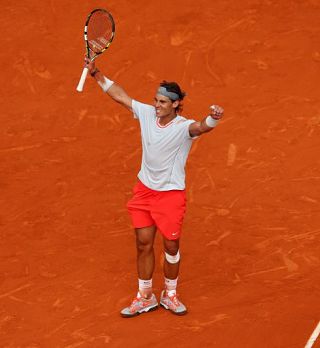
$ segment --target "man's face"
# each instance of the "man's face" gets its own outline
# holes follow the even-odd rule
[[[154,99],[154,104],[156,111],[156,116],[161,118],[162,117],[171,116],[175,116],[175,109],[179,104],[178,100],[173,102],[167,97],[159,94],[157,94]]]

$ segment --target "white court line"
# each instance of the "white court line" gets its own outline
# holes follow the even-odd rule
[[[306,345],[305,344],[305,348],[310,348],[312,347],[314,343],[317,339],[320,333],[320,321],[310,337]]]

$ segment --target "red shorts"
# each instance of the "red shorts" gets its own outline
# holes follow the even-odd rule
[[[181,234],[181,228],[186,208],[186,194],[185,190],[157,191],[147,188],[142,182],[138,181],[133,190],[133,197],[128,201],[127,206],[134,228],[141,228],[156,225],[159,230],[167,239],[172,240],[178,239]]]

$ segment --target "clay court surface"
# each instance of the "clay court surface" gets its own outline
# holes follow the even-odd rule
[[[320,248],[320,93],[320,4],[318,0],[170,1],[53,1],[26,0],[2,3],[2,60],[0,154],[1,158],[0,187],[0,348],[147,347],[300,348],[305,346],[320,319]],[[158,84],[164,79],[178,81],[188,94],[182,115],[201,120],[208,112],[208,106],[215,103],[225,107],[225,117],[215,131],[195,141],[187,165],[188,206],[181,244],[182,258],[179,293],[189,310],[188,316],[177,317],[162,309],[131,319],[122,319],[118,312],[130,302],[136,291],[135,239],[125,205],[131,195],[141,157],[139,125],[128,112],[105,95],[90,77],[82,94],[75,91],[82,69],[84,49],[82,33],[86,14],[96,7],[105,7],[113,14],[117,27],[116,37],[110,48],[96,63],[110,79],[122,85],[132,97],[151,104]],[[156,241],[156,269],[153,281],[158,296],[162,288],[162,243],[159,235]],[[320,347],[319,338],[312,347]]]

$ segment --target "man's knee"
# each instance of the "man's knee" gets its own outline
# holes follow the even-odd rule
[[[164,248],[165,258],[169,263],[174,264],[179,262],[180,260],[179,244],[179,240],[164,240]]]
[[[137,250],[140,252],[149,252],[153,250],[153,247],[156,229],[155,226],[150,226],[148,227],[136,229],[136,242]]]
[[[165,252],[166,252],[171,255],[176,255],[179,250],[179,239],[175,240],[172,240],[164,239],[164,248]]]
[[[165,254],[165,258],[168,263],[173,264],[177,264],[180,260],[180,254],[179,249],[176,254],[172,255],[167,253],[166,251]]]
[[[149,240],[141,239],[137,238],[136,242],[137,250],[140,252],[151,252],[153,249],[153,240]]]

